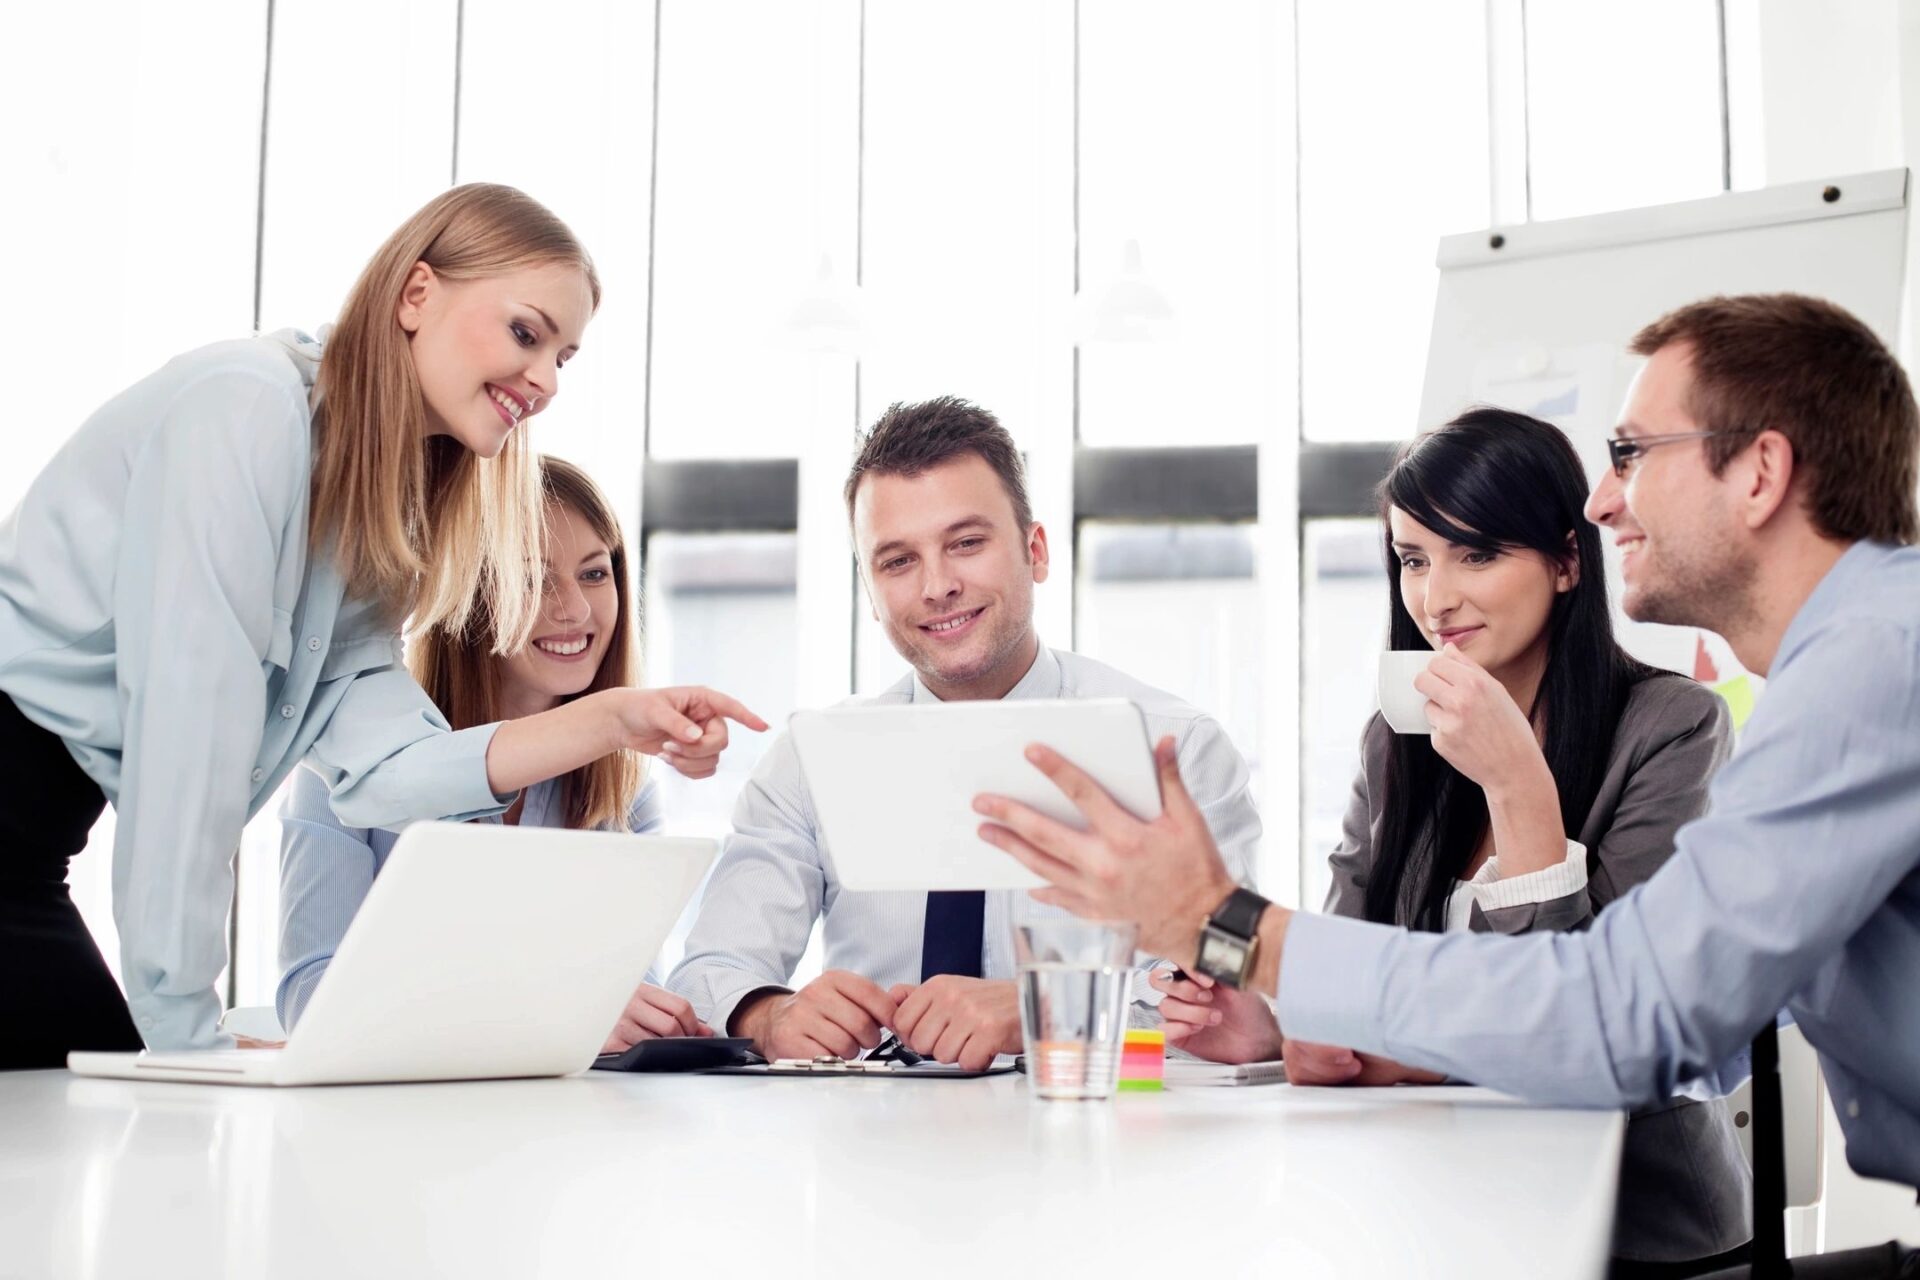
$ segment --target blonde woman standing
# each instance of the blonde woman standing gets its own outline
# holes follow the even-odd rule
[[[542,713],[599,691],[632,686],[638,679],[638,632],[628,592],[628,556],[616,515],[604,495],[584,472],[562,459],[543,457],[538,461],[545,498],[544,579],[539,617],[526,645],[511,654],[498,654],[484,625],[457,632],[443,626],[411,639],[407,661],[415,677],[455,729]],[[324,782],[311,770],[297,771],[282,812],[280,978],[275,1004],[282,1027],[293,1029],[399,835],[395,829],[352,829],[334,814]],[[664,825],[657,789],[632,754],[618,752],[527,789],[497,821],[523,825],[652,833]],[[654,985],[649,973],[610,1032],[604,1049],[615,1052],[652,1036],[710,1034],[686,1001]]]
[[[440,195],[393,233],[362,272],[324,349],[296,332],[212,345],[180,356],[100,407],[44,469],[0,529],[0,1052],[0,1068],[59,1066],[70,1049],[217,1047],[215,979],[223,966],[234,853],[244,823],[303,759],[326,781],[337,815],[358,827],[500,812],[523,788],[615,752],[685,744],[671,759],[696,769],[725,747],[725,719],[765,727],[737,701],[705,689],[608,689],[537,715],[455,731],[400,663],[399,625],[458,627],[484,617],[502,654],[521,649],[539,614],[541,498],[522,424],[549,404],[600,298],[593,263],[570,231],[544,207],[512,188],[472,184]],[[113,885],[126,995],[123,999],[66,890],[66,866],[107,802],[116,808]]]

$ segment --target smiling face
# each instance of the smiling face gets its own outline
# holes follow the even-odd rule
[[[862,573],[874,612],[897,652],[915,668],[930,691],[945,700],[1001,697],[1031,668],[1038,644],[1032,621],[1033,589],[1048,573],[1047,542],[1042,526],[1020,529],[1006,488],[986,460],[970,452],[912,476],[873,472],[862,478],[854,500],[853,530]]]
[[[1436,651],[1450,642],[1503,683],[1522,672],[1543,670],[1548,640],[1548,623],[1556,596],[1572,589],[1579,576],[1571,558],[1562,563],[1528,548],[1508,548],[1486,551],[1451,543],[1396,506],[1388,511],[1392,545],[1400,566],[1398,574],[1403,608]]]
[[[559,389],[559,370],[577,350],[594,305],[586,274],[573,265],[547,264],[477,280],[450,280],[423,264],[416,264],[403,289],[396,319],[406,334],[425,404],[429,434],[448,434],[481,458],[497,457],[515,427],[548,406]]]
[[[1720,629],[1751,611],[1750,595],[1759,568],[1753,552],[1742,544],[1728,477],[1715,477],[1709,465],[1703,439],[1656,446],[1632,461],[1624,479],[1605,469],[1585,505],[1587,518],[1612,532],[1623,553],[1624,611],[1635,620]],[[1657,350],[1635,380],[1616,435],[1645,441],[1704,430],[1688,409],[1692,380],[1689,351],[1683,343]]]
[[[541,613],[528,645],[502,661],[502,703],[514,717],[541,711],[589,688],[623,615],[611,550],[582,515],[564,504],[549,504],[543,550],[545,569]]]

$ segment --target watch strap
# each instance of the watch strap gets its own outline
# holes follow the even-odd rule
[[[1260,918],[1271,901],[1246,888],[1236,888],[1222,904],[1214,910],[1208,922],[1214,928],[1244,941],[1250,941],[1257,935]]]

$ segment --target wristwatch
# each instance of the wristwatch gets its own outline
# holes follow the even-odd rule
[[[1259,920],[1271,901],[1247,889],[1237,888],[1202,925],[1195,970],[1231,988],[1241,989],[1252,975],[1256,959]]]

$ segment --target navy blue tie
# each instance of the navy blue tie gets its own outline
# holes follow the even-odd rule
[[[921,975],[922,982],[935,976],[949,974],[978,978],[982,976],[982,959],[985,895],[983,891],[932,891],[927,894]]]

